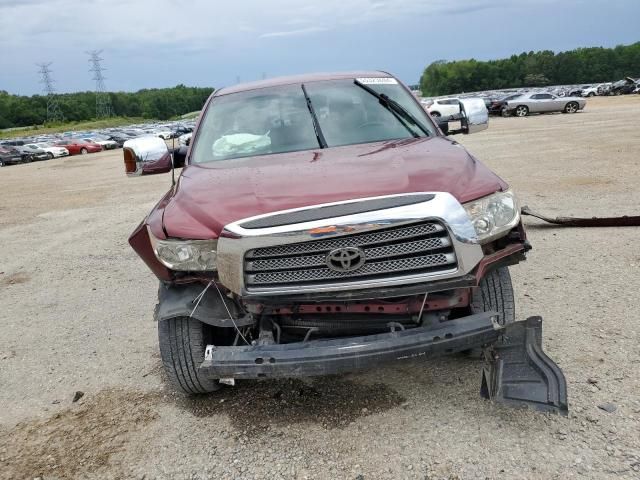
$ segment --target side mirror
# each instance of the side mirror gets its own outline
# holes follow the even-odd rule
[[[462,133],[469,134],[478,132],[488,128],[488,111],[483,100],[479,98],[467,98],[460,100],[460,109],[463,116],[461,123]]]
[[[441,117],[437,118],[438,125],[445,135],[458,134],[458,133],[469,134],[478,132],[488,128],[488,111],[485,102],[480,98],[467,98],[459,100],[460,108],[460,113],[446,117]],[[454,129],[450,128],[449,122],[460,122],[460,128]]]
[[[171,160],[171,155],[164,140],[154,136],[144,136],[125,141],[123,145],[123,151],[126,176],[136,176],[170,172],[172,167]]]

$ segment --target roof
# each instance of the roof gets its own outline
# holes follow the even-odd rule
[[[315,73],[291,76],[278,77],[252,82],[244,83],[222,88],[216,91],[213,96],[223,95],[264,88],[284,85],[297,84],[320,81],[346,79],[392,77],[389,73],[378,71],[353,71],[351,72],[325,73]]]

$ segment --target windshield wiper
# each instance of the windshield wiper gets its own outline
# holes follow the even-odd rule
[[[392,113],[400,122],[412,135],[413,137],[418,138],[420,134],[418,134],[406,124],[406,120],[418,127],[426,136],[430,136],[430,132],[408,111],[397,102],[383,93],[379,93],[372,88],[362,83],[356,79],[354,80],[354,84],[366,91],[378,99],[380,104]]]
[[[314,129],[316,137],[318,141],[320,148],[327,148],[327,143],[324,137],[323,133],[321,129],[310,98],[307,93],[306,88],[304,84],[302,84],[302,88],[306,101],[308,109],[311,115]]]

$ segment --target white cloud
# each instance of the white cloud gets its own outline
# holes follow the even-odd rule
[[[188,2],[177,2],[173,0],[0,0],[4,27],[0,31],[0,44],[7,48],[13,49],[38,42],[50,47],[70,49],[85,48],[123,48],[173,45],[200,48],[223,42],[243,42],[259,39],[317,33],[342,26],[375,22],[400,20],[407,17],[442,11],[455,5],[465,8],[487,4],[487,0],[325,0],[321,2],[303,3],[298,0],[265,0],[226,1],[192,0]]]
[[[298,36],[327,31],[329,29],[325,27],[308,27],[308,28],[293,30],[274,32],[265,33],[260,35],[259,38],[287,37],[294,36]]]

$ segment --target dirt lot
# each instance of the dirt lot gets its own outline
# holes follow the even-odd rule
[[[395,364],[379,371],[308,381],[246,382],[210,397],[189,399],[173,393],[163,378],[156,342],[156,327],[151,317],[158,283],[127,245],[127,236],[169,185],[168,174],[128,180],[123,173],[120,151],[4,168],[0,172],[0,329],[0,478],[158,478],[471,479],[640,478],[640,325],[638,320],[640,281],[639,229],[558,229],[526,219],[533,248],[528,261],[512,269],[516,289],[518,317],[539,314],[545,318],[545,349],[562,366],[569,382],[570,418],[513,410],[484,401],[478,396],[481,363],[465,358]],[[493,119],[488,131],[459,140],[512,184],[525,205],[553,215],[638,214],[640,168],[639,97],[590,99],[586,111],[578,114]],[[71,402],[77,390],[85,393],[78,402]]]

